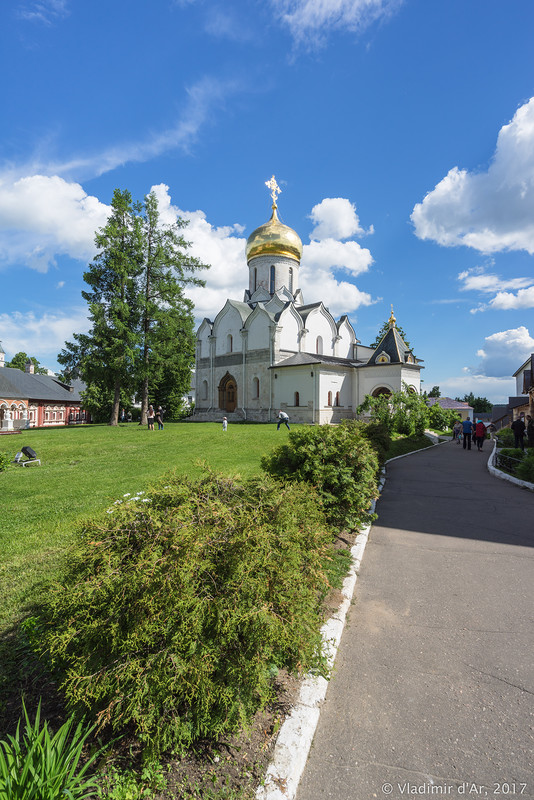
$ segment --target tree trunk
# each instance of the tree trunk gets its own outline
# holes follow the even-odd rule
[[[147,415],[148,410],[148,406],[149,384],[148,375],[146,375],[143,381],[141,395],[141,416],[139,424],[143,425]]]
[[[115,383],[114,392],[114,398],[112,412],[110,421],[108,425],[117,426],[118,424],[120,404],[120,388],[121,390],[120,380],[117,379]]]

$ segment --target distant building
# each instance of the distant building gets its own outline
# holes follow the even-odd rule
[[[436,404],[445,410],[452,411],[458,415],[462,420],[473,419],[473,408],[468,403],[460,401],[447,397],[429,397],[427,400],[427,405],[431,407]]]
[[[91,421],[88,413],[83,409],[81,395],[84,385],[81,381],[73,381],[69,386],[54,376],[34,374],[34,365],[30,361],[26,365],[26,371],[5,367],[5,354],[0,343],[0,433],[30,428],[73,424]]]

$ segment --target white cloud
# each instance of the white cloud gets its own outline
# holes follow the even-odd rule
[[[45,273],[58,255],[67,255],[75,259],[90,260],[95,253],[94,240],[95,231],[106,223],[110,209],[95,197],[88,195],[79,184],[68,182],[57,176],[32,175],[12,181],[6,176],[0,178],[0,265],[24,265]]]
[[[314,222],[315,226],[309,238],[313,240],[321,240],[327,238],[344,239],[366,233],[360,224],[359,218],[356,212],[356,206],[347,199],[338,197],[339,198],[326,198],[312,208],[309,218]]]
[[[302,261],[306,269],[312,270],[330,268],[338,268],[346,270],[355,276],[367,271],[372,263],[373,259],[369,250],[362,247],[355,241],[342,242],[329,238],[319,242],[313,241],[308,245],[304,245]]]
[[[2,344],[6,354],[6,363],[19,351],[25,352],[30,356],[38,358],[42,365],[55,367],[57,355],[63,348],[66,341],[71,340],[73,332],[82,333],[89,331],[89,322],[87,316],[87,308],[70,309],[68,314],[48,311],[39,316],[32,312],[16,312],[0,314],[0,330],[2,334]]]
[[[430,239],[443,246],[464,245],[486,253],[510,250],[524,250],[534,254],[534,97],[519,108],[510,123],[502,127],[499,133],[494,158],[487,171],[477,173],[454,167],[421,202],[415,205],[411,217],[417,236],[421,239]]]
[[[492,309],[507,310],[525,308],[534,308],[534,285],[528,288],[522,289],[515,294],[508,292],[500,292],[489,302],[488,306]]]
[[[17,15],[26,21],[38,22],[50,25],[66,17],[69,13],[67,0],[37,0],[39,1],[23,4]]]
[[[484,293],[493,293],[509,289],[521,289],[529,286],[534,283],[534,278],[530,278],[524,277],[520,278],[504,279],[497,274],[485,272],[484,267],[476,267],[464,271],[458,274],[458,280],[463,284],[459,287],[461,291],[478,291]]]
[[[500,378],[474,374],[469,373],[461,376],[453,376],[440,380],[439,384],[442,396],[447,396],[453,398],[458,397],[462,397],[471,392],[477,397],[487,397],[493,404],[504,403],[508,402],[508,397],[515,395],[515,380],[511,378]]]
[[[473,369],[473,373],[485,376],[499,378],[511,376],[534,350],[534,340],[526,327],[522,326],[515,329],[497,332],[485,338],[483,347],[477,351],[477,355],[481,360],[480,365]]]
[[[387,18],[393,14],[401,4],[402,0],[271,0],[271,4],[281,23],[289,28],[296,44],[308,48],[323,44],[329,33],[339,30],[354,32],[361,32],[377,20]]]

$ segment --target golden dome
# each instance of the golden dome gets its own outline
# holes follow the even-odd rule
[[[302,252],[302,242],[296,231],[280,222],[277,215],[277,206],[273,202],[272,215],[268,222],[255,229],[247,239],[246,250],[246,256],[247,262],[254,257],[262,255],[274,255],[288,257],[300,263]]]

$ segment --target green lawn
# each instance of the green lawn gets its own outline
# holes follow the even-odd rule
[[[164,431],[150,431],[133,423],[113,428],[106,426],[28,431],[19,436],[0,437],[0,451],[9,452],[10,458],[25,445],[31,446],[41,460],[41,466],[9,467],[0,478],[0,630],[19,616],[26,604],[38,601],[41,582],[57,573],[60,556],[71,539],[76,522],[82,517],[105,508],[124,493],[144,490],[167,470],[174,470],[191,476],[202,473],[201,461],[205,461],[214,469],[246,477],[259,472],[261,456],[286,439],[287,432],[284,428],[277,432],[275,425],[231,425],[225,434],[220,424],[166,424]]]

